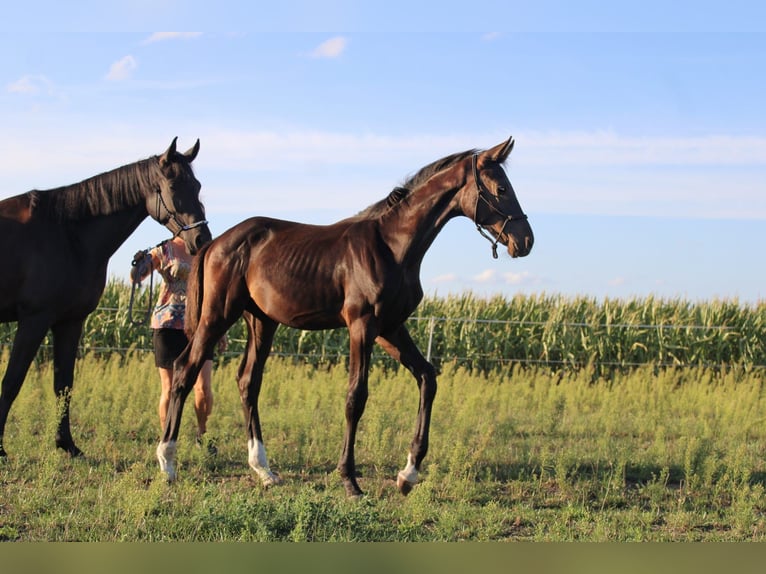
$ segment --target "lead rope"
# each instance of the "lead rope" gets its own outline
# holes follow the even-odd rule
[[[148,304],[145,316],[138,319],[133,319],[133,309],[135,293],[140,286],[140,281],[132,281],[131,291],[128,310],[128,320],[132,325],[139,326],[146,324],[150,316],[153,298],[153,281],[154,273],[152,269],[149,276],[149,283]],[[134,259],[131,264],[133,266],[137,265],[138,262]],[[147,253],[148,249],[142,252]]]
[[[140,281],[132,281],[131,293],[129,302],[128,313],[128,321],[132,324],[137,326],[144,325],[148,320],[151,314],[153,298],[154,270],[151,268],[149,276],[149,288],[147,309],[145,317],[135,320],[133,318],[133,309],[135,293],[137,289],[140,285]],[[141,251],[142,258],[148,254],[150,250],[159,247],[172,240],[172,238],[162,241],[153,247]],[[140,263],[140,259],[134,258],[131,262],[131,266],[134,267]]]

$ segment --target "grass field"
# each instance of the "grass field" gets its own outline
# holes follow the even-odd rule
[[[87,355],[78,362],[73,400],[73,435],[88,457],[73,461],[53,447],[56,404],[52,394],[51,365],[42,361],[31,370],[11,413],[4,442],[10,458],[0,466],[0,539],[10,541],[606,541],[745,541],[766,539],[766,431],[763,370],[643,367],[601,378],[586,368],[574,371],[516,367],[502,372],[473,373],[449,364],[442,365],[433,418],[431,446],[418,486],[406,499],[399,494],[392,479],[405,462],[417,407],[417,388],[408,373],[376,366],[371,374],[370,396],[357,441],[357,461],[366,497],[357,503],[346,499],[335,467],[341,448],[346,372],[342,366],[316,368],[278,357],[269,362],[260,404],[266,444],[273,469],[281,475],[284,484],[265,491],[247,466],[242,414],[234,378],[236,361],[222,362],[214,372],[215,408],[209,427],[220,452],[213,458],[194,445],[193,407],[187,403],[179,448],[179,481],[170,486],[162,479],[153,453],[160,433],[156,413],[159,384],[150,353],[136,353],[125,358]],[[0,357],[0,369],[5,370],[7,355]]]

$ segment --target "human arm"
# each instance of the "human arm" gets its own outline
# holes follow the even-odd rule
[[[132,283],[140,284],[142,280],[148,276],[154,270],[154,258],[148,250],[143,250],[137,252],[134,256],[131,265],[130,276]]]

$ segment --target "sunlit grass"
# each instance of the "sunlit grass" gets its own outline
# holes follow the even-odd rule
[[[447,365],[442,368],[433,416],[431,447],[418,485],[406,499],[393,484],[397,470],[404,466],[414,427],[418,396],[416,385],[407,371],[376,366],[370,376],[370,396],[357,441],[357,462],[366,499],[356,503],[346,500],[335,466],[341,449],[346,375],[344,366],[318,368],[278,358],[269,361],[260,404],[266,445],[273,469],[283,477],[283,485],[265,491],[248,468],[242,411],[235,382],[236,361],[220,363],[213,376],[217,404],[208,429],[219,445],[216,458],[195,447],[192,402],[186,405],[179,448],[179,481],[167,486],[159,472],[153,453],[160,433],[156,412],[159,384],[150,354],[138,353],[127,358],[86,356],[78,362],[72,406],[73,435],[88,457],[73,461],[53,447],[56,413],[50,364],[43,362],[32,369],[11,413],[4,441],[10,457],[1,467],[0,538],[7,540],[413,540],[765,540],[764,502],[766,433],[762,375],[745,369],[643,368],[602,377],[583,369],[565,372],[519,367],[490,374]]]

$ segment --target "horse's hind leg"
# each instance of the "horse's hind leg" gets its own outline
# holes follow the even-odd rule
[[[258,400],[261,387],[265,364],[268,358],[277,324],[271,321],[258,319],[248,312],[244,316],[248,331],[247,346],[239,368],[238,377],[238,386],[243,407],[248,439],[248,462],[250,466],[258,475],[266,488],[280,482],[279,477],[270,470],[263,440],[258,410]]]
[[[7,457],[3,444],[4,431],[11,406],[17,396],[24,381],[26,374],[49,327],[49,321],[43,317],[27,317],[19,320],[7,368],[0,389],[0,457]]]
[[[408,494],[416,484],[421,464],[428,451],[430,422],[433,401],[435,397],[437,386],[435,369],[422,355],[412,340],[406,328],[402,325],[393,333],[378,337],[377,341],[386,351],[390,355],[407,368],[415,376],[420,394],[419,405],[415,435],[411,444],[406,467],[398,473],[397,486],[402,494]]]
[[[82,452],[75,444],[71,435],[70,424],[70,405],[76,355],[83,324],[83,320],[74,320],[53,325],[52,330],[54,338],[54,390],[58,400],[62,402],[59,420],[56,435],[56,446],[67,452],[72,457],[82,456]]]

